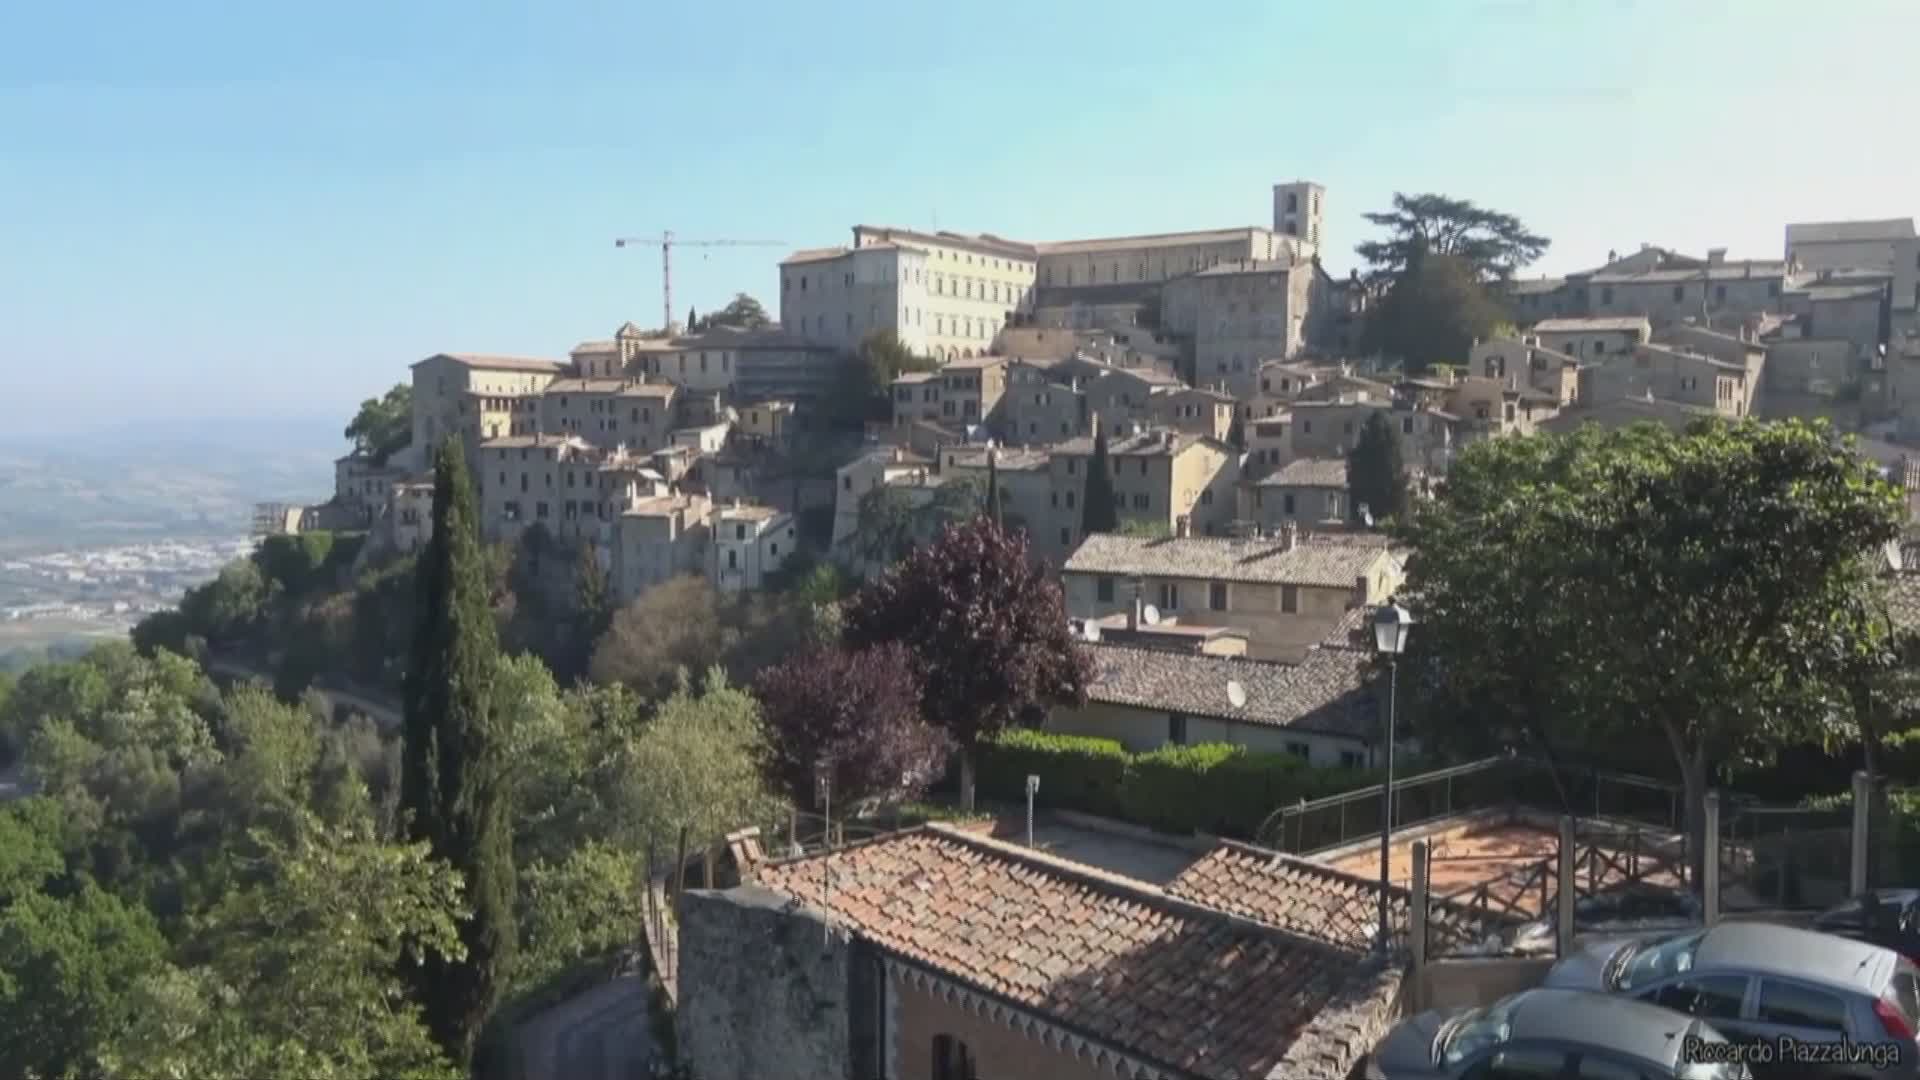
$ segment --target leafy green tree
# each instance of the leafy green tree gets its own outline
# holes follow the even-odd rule
[[[1106,434],[1103,428],[1095,433],[1092,454],[1089,460],[1082,502],[1082,535],[1117,532],[1119,522]]]
[[[862,340],[856,351],[855,362],[846,368],[843,384],[837,388],[832,398],[836,421],[843,426],[856,426],[868,420],[881,420],[891,416],[890,394],[892,381],[902,374],[935,370],[937,364],[930,358],[917,355],[891,331],[875,331]]]
[[[253,638],[264,622],[272,596],[269,581],[252,559],[240,559],[228,564],[213,581],[188,591],[179,608],[194,632],[217,644],[229,644]]]
[[[1475,340],[1487,339],[1505,319],[1504,311],[1477,279],[1471,265],[1458,256],[1435,254],[1419,257],[1391,280],[1380,303],[1368,314],[1361,347],[1371,352],[1399,359],[1409,373],[1418,373],[1441,363],[1465,364]]]
[[[630,946],[645,914],[640,890],[641,862],[634,853],[593,838],[577,844],[558,862],[539,861],[530,865],[522,880],[521,923],[524,935],[516,985],[532,988],[580,963]]]
[[[9,1075],[52,1077],[88,1073],[94,1052],[128,1020],[130,992],[141,977],[164,968],[166,943],[152,917],[144,909],[129,905],[90,882],[69,898],[59,899],[40,892],[27,893],[0,909],[0,1045],[6,1046],[5,1062]]]
[[[610,625],[616,606],[610,583],[592,544],[583,543],[576,554],[574,590],[571,625],[565,668],[560,674],[568,678],[584,677],[589,669],[593,650]]]
[[[1362,242],[1355,250],[1371,267],[1370,275],[1378,282],[1399,277],[1426,256],[1449,256],[1464,264],[1476,281],[1509,280],[1515,272],[1537,260],[1549,248],[1550,240],[1528,230],[1516,216],[1476,206],[1473,202],[1432,193],[1412,195],[1395,193],[1392,210],[1365,214],[1367,221],[1388,231],[1386,240]]]
[[[761,330],[771,325],[772,321],[759,301],[745,292],[740,292],[722,309],[709,315],[703,325],[703,329],[728,328],[744,330]]]
[[[460,925],[461,956],[431,950],[418,969],[418,992],[431,1029],[453,1062],[468,1064],[478,1034],[510,975],[515,944],[511,785],[494,692],[500,656],[474,498],[461,442],[456,437],[442,444],[436,456],[432,536],[423,551],[417,573],[420,617],[405,685],[403,799],[411,836],[452,865],[465,882],[471,913]]]
[[[39,891],[48,881],[63,874],[67,868],[62,845],[65,830],[60,808],[54,801],[41,797],[28,797],[0,807],[0,911],[10,901]]]
[[[613,614],[608,629],[597,644],[589,668],[596,683],[621,683],[654,700],[668,695],[681,680],[721,662],[730,639],[717,592],[707,580],[686,574],[651,587],[630,603]]]
[[[426,959],[460,953],[461,884],[458,873],[431,857],[426,844],[386,845],[358,829],[332,829],[303,816],[289,842],[266,832],[255,833],[253,860],[269,868],[262,881],[230,894],[196,920],[185,954],[206,959],[192,969],[154,969],[135,984],[124,1028],[106,1042],[101,1071],[112,1080],[153,1076],[346,1080],[374,1076],[456,1079],[460,1074],[444,1059],[398,973]]]
[[[712,843],[729,831],[751,824],[768,822],[781,804],[766,785],[759,767],[766,751],[756,700],[747,692],[731,685],[722,670],[707,672],[702,694],[683,689],[665,701],[632,744],[621,765],[612,804],[619,831],[614,839],[631,851],[643,851],[652,844],[658,860],[670,860],[681,828],[687,828],[690,844]]]
[[[1404,514],[1408,500],[1407,476],[1399,433],[1385,411],[1375,411],[1364,424],[1357,440],[1347,459],[1347,471],[1349,503],[1356,518],[1364,505],[1376,521],[1398,519]]]
[[[1825,652],[1853,652],[1861,625],[1846,614],[1868,571],[1869,556],[1899,531],[1901,496],[1823,424],[1706,422],[1681,435],[1651,425],[1606,434],[1591,427],[1570,436],[1481,441],[1460,454],[1437,501],[1419,507],[1405,537],[1414,545],[1407,588],[1417,606],[1413,687],[1424,698],[1421,737],[1439,746],[1467,730],[1552,746],[1663,746],[1685,790],[1692,853],[1700,855],[1703,799],[1717,767],[1764,763],[1784,745],[1817,737],[1846,691],[1823,661]]]
[[[354,418],[342,435],[352,442],[356,451],[377,464],[384,464],[391,455],[410,445],[412,432],[411,388],[406,382],[394,385],[383,397],[363,400]]]
[[[869,583],[846,605],[844,635],[849,646],[857,650],[898,642],[910,651],[923,681],[922,712],[926,719],[945,730],[962,753],[962,788],[970,799],[972,787],[972,751],[980,741],[1018,723],[1036,723],[1052,703],[1084,703],[1091,674],[1070,633],[1062,586],[1031,558],[1026,539],[981,517],[948,527],[932,545],[917,549],[876,581]]]
[[[1121,523],[1117,531],[1120,535],[1145,539],[1165,539],[1173,536],[1173,530],[1166,521],[1148,518],[1130,517]]]

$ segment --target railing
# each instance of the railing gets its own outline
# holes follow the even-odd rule
[[[1743,806],[1726,813],[1720,831],[1720,905],[1723,910],[1756,909],[1783,910],[1823,908],[1846,898],[1850,889],[1850,860],[1852,849],[1852,807],[1823,808]]]
[[[1394,781],[1393,831],[1469,812],[1503,806],[1530,807],[1563,814],[1621,819],[1677,831],[1684,819],[1684,801],[1679,786],[1642,776],[1595,769],[1558,768],[1531,757],[1510,754],[1431,771]],[[1297,854],[1308,854],[1342,846],[1381,832],[1382,783],[1281,808],[1269,815],[1258,831],[1258,843]]]

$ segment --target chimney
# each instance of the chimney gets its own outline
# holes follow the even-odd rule
[[[1191,535],[1190,518],[1186,515],[1181,515],[1176,518],[1175,527],[1175,534],[1178,539],[1188,539]]]
[[[1707,253],[1707,259],[1709,266],[1720,266],[1725,264],[1728,249],[1723,247],[1709,249]]]
[[[1133,591],[1132,604],[1128,614],[1127,627],[1129,631],[1137,631],[1143,620],[1144,600],[1144,579],[1136,575],[1132,580]]]
[[[1297,522],[1289,520],[1284,523],[1280,532],[1281,550],[1286,553],[1294,550],[1298,543],[1299,537],[1299,528]]]

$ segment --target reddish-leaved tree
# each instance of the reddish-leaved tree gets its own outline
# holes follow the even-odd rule
[[[830,778],[833,803],[850,807],[875,800],[921,795],[943,770],[952,744],[944,732],[921,719],[921,683],[911,654],[897,642],[860,650],[830,648],[799,655],[761,672],[754,687],[768,735],[764,770],[771,784],[789,793],[799,806],[813,801],[815,781],[824,769]]]
[[[949,526],[934,543],[918,548],[854,596],[844,610],[844,640],[855,649],[896,641],[910,649],[922,681],[922,715],[951,736],[962,753],[962,797],[970,805],[973,791],[973,750],[979,741],[1017,724],[1036,721],[1050,704],[1085,704],[1091,669],[1070,634],[1062,586],[1030,555],[1025,534],[1005,529],[984,516]]]

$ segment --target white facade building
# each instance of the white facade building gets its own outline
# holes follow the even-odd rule
[[[767,577],[781,567],[798,545],[794,515],[763,506],[748,506],[737,503],[715,509],[711,518],[712,542],[707,572],[709,580],[723,593],[762,589]]]

